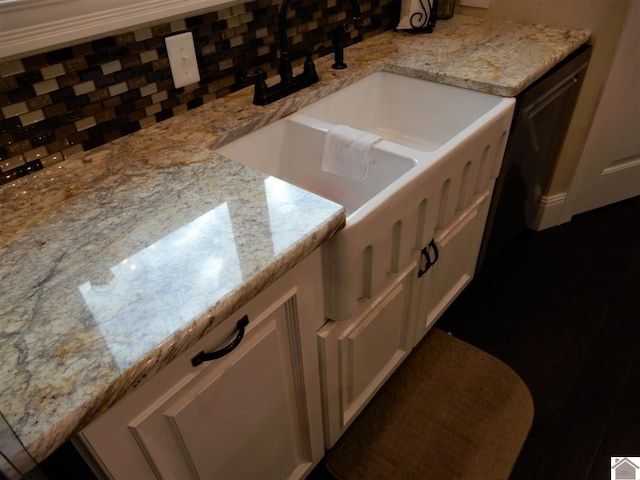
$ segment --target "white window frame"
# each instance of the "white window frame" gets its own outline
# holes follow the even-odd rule
[[[72,44],[84,39],[92,40],[113,32],[125,31],[163,20],[170,20],[208,10],[213,10],[216,6],[233,3],[229,0],[0,0],[0,63],[5,59],[27,53],[47,50]]]

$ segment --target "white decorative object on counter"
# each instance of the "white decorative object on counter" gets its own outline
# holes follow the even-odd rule
[[[400,30],[423,30],[433,26],[435,13],[433,6],[433,0],[402,0],[399,23],[396,28]]]

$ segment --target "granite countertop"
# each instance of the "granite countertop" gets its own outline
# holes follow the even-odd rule
[[[515,95],[590,38],[588,32],[458,16],[438,23],[433,35],[385,32],[344,50],[348,69],[339,72],[329,69],[333,59],[325,57],[316,62],[321,82],[264,108],[251,105],[252,90],[246,89],[36,173],[0,188],[1,223],[0,244],[1,303],[0,308],[0,376],[2,387],[0,409],[35,460],[42,460],[140,383],[160,369],[338,231],[346,221],[343,207],[215,154],[216,147],[286,115],[373,72],[383,70],[506,96]]]

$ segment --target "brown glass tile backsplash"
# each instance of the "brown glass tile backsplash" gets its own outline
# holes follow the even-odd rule
[[[77,152],[89,150],[225,95],[240,87],[236,82],[236,73],[262,67],[270,77],[277,73],[278,43],[277,39],[279,0],[256,0],[203,14],[139,29],[6,62],[0,58],[0,185],[60,161]],[[301,60],[305,51],[311,49],[317,57],[330,53],[332,30],[337,23],[346,19],[349,3],[343,0],[301,0],[292,2],[288,28],[292,56]],[[197,84],[174,89],[164,40],[166,36],[186,31],[193,32],[201,79]],[[357,29],[351,28],[351,43],[356,43],[367,37],[395,27],[399,0],[360,0],[365,25]]]

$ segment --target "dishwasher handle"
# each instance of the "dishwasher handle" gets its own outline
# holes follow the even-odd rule
[[[579,82],[579,76],[583,70],[587,69],[587,64],[584,63],[549,90],[545,92],[545,94],[538,98],[529,105],[523,109],[523,113],[526,119],[530,120],[539,112]]]

